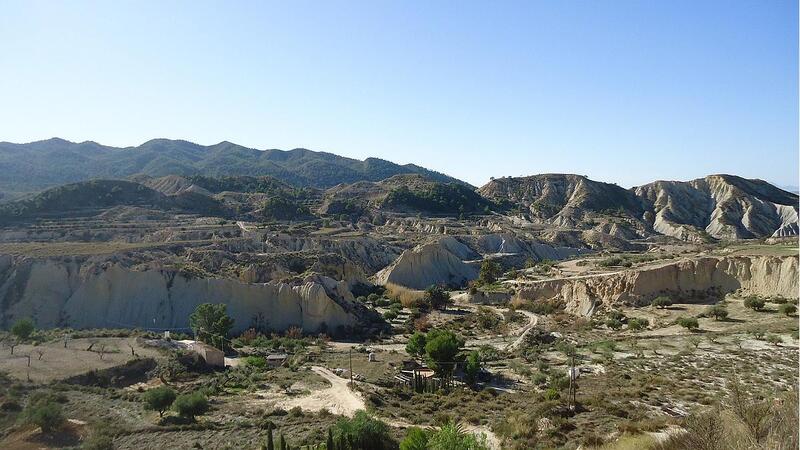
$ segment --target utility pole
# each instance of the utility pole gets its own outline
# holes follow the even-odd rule
[[[352,347],[350,347],[348,352],[349,358],[350,383],[350,387],[353,388],[353,377],[352,358]]]

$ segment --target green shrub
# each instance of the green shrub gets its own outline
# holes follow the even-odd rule
[[[651,305],[657,307],[661,309],[665,309],[673,304],[672,300],[668,297],[664,296],[657,296],[651,303]]]
[[[616,310],[610,310],[608,314],[608,318],[611,319],[619,321],[624,321],[626,318],[625,314],[620,311]]]
[[[547,380],[547,376],[543,373],[542,372],[538,372],[532,375],[531,379],[533,383],[538,385],[542,385],[546,384]]]
[[[557,306],[555,304],[545,301],[537,301],[530,303],[526,303],[523,307],[538,315],[548,315],[552,314],[557,310]]]
[[[335,448],[347,450],[388,450],[397,448],[397,443],[391,436],[388,425],[382,421],[372,416],[365,411],[361,410],[356,412],[353,418],[343,418],[338,420],[334,426],[332,434]]]
[[[715,318],[715,320],[720,320],[725,319],[728,315],[728,309],[721,305],[714,305],[710,306],[706,312],[707,315]]]
[[[605,267],[618,266],[622,264],[624,260],[622,257],[616,256],[611,256],[613,257],[609,257],[602,260],[597,263],[598,266]]]
[[[262,369],[267,367],[267,362],[265,358],[260,356],[248,356],[243,359],[246,366],[254,367],[257,368]]]
[[[643,330],[649,326],[649,321],[645,318],[631,318],[628,322],[628,328],[635,331]]]
[[[66,421],[61,406],[56,402],[50,398],[44,398],[39,399],[33,398],[30,400],[23,413],[23,416],[26,422],[40,427],[43,433],[47,433],[59,429]]]
[[[545,400],[550,401],[559,399],[560,397],[559,391],[555,388],[554,387],[550,387],[544,392],[544,396]]]
[[[745,298],[743,303],[745,307],[752,309],[755,311],[759,311],[764,308],[765,304],[765,300],[759,297],[755,296],[749,296]]]
[[[173,404],[174,409],[180,416],[194,421],[196,416],[201,415],[208,411],[209,406],[207,398],[199,392],[193,392],[195,393],[181,395],[176,398]]]
[[[794,304],[784,303],[779,306],[779,312],[787,316],[791,316],[793,315],[797,312],[797,308]]]
[[[428,441],[428,450],[489,450],[489,447],[484,436],[480,438],[463,430],[461,426],[451,421],[446,423],[438,430],[432,433]]]
[[[780,336],[773,334],[768,334],[766,337],[766,341],[773,344],[777,346],[781,343],[783,342],[783,340]]]
[[[428,433],[423,429],[416,427],[409,427],[404,438],[400,443],[399,450],[427,450],[429,437]]]
[[[688,330],[693,331],[699,328],[699,321],[695,318],[687,318],[681,317],[676,320],[676,324],[688,329]]]
[[[12,325],[11,329],[11,333],[20,339],[24,340],[28,338],[34,332],[35,328],[34,324],[32,320],[28,318],[24,318],[19,320]]]
[[[146,409],[158,412],[161,417],[163,417],[163,413],[170,408],[176,398],[176,394],[174,390],[166,386],[163,386],[151,389],[144,393],[143,398]]]

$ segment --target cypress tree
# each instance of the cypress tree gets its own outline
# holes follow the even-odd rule
[[[333,435],[331,427],[330,429],[329,427],[328,432],[326,444],[326,450],[334,450]]]
[[[267,450],[274,450],[274,444],[272,428],[271,423],[267,428]]]
[[[284,437],[282,433],[281,433],[279,437],[279,446],[280,450],[287,450],[287,445]]]

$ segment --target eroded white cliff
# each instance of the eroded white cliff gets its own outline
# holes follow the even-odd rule
[[[691,259],[606,274],[528,282],[519,286],[515,301],[560,301],[564,303],[568,312],[581,315],[590,315],[597,309],[621,304],[645,305],[657,296],[665,294],[684,299],[710,291],[715,291],[723,294],[738,291],[743,295],[782,296],[789,298],[798,298],[798,257],[738,256],[721,258],[709,257]]]
[[[309,333],[325,328],[333,330],[340,326],[356,326],[359,321],[359,306],[354,301],[346,283],[321,276],[311,276],[296,285],[277,282],[261,283],[247,283],[231,279],[213,279],[191,278],[170,270],[132,270],[117,264],[87,264],[75,261],[14,259],[8,256],[0,256],[0,298],[2,305],[3,321],[7,324],[19,317],[32,317],[39,327],[67,326],[76,328],[109,327],[175,328],[188,326],[188,318],[197,305],[207,302],[228,304],[228,313],[235,319],[235,331],[245,330],[256,320],[274,330],[283,330],[296,325]]]

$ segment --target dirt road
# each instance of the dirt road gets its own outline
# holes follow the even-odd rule
[[[278,406],[288,409],[298,406],[304,410],[319,411],[323,409],[327,409],[333,413],[352,417],[357,410],[366,408],[364,401],[360,394],[350,389],[347,384],[348,380],[343,379],[324,367],[317,366],[313,366],[311,370],[329,382],[331,386],[327,388],[314,391],[309,395],[300,397],[284,399],[278,402]]]
[[[512,342],[506,346],[505,350],[510,351],[515,349],[524,342],[524,340],[528,333],[537,325],[538,321],[538,317],[533,313],[529,311],[521,310],[517,311],[528,317],[529,321],[527,325],[523,327],[518,337]]]

